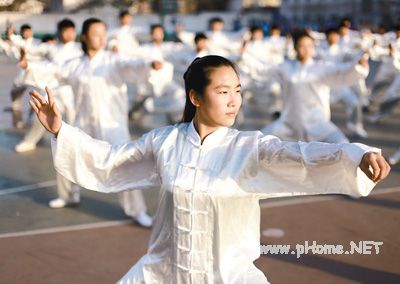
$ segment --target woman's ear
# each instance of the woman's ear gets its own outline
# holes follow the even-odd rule
[[[191,89],[189,92],[189,97],[191,102],[195,107],[199,107],[200,106],[200,102],[197,92],[195,90]]]

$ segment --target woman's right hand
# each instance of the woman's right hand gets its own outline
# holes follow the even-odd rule
[[[45,89],[48,96],[48,101],[37,92],[33,90],[28,94],[32,97],[29,103],[37,115],[38,118],[41,123],[46,129],[48,131],[57,136],[58,133],[61,127],[62,121],[62,116],[55,103],[52,91],[47,87]]]

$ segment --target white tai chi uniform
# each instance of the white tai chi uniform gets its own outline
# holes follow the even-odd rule
[[[283,63],[286,55],[287,55],[288,43],[286,38],[284,37],[274,35],[266,38],[267,49],[266,51],[269,55],[270,60],[272,64],[279,64]]]
[[[54,94],[54,98],[58,108],[67,122],[72,124],[75,116],[73,92],[71,86],[66,84],[60,84],[50,75],[44,81],[42,77],[38,81],[33,72],[28,72],[27,76],[24,78],[24,82],[39,89],[44,89],[46,86],[52,88]],[[46,53],[50,60],[51,58],[54,65],[62,67],[67,61],[82,55],[82,50],[80,46],[77,42],[71,42],[64,44],[61,43],[53,45],[48,45]],[[36,145],[46,132],[45,128],[41,124],[39,120],[35,117],[30,128],[20,143],[16,146],[16,150],[25,145]],[[67,201],[73,200],[77,201],[79,199],[76,195],[75,199],[72,195],[79,190],[76,186],[59,174],[57,173],[56,177],[57,183],[57,190],[59,197]]]
[[[379,104],[379,108],[378,112],[371,117],[372,121],[376,121],[390,114],[396,107],[400,102],[400,40],[397,39],[393,44],[394,51],[390,56],[386,58],[388,67],[391,67],[391,70],[394,76],[393,80],[389,83],[387,89],[382,93],[384,94]]]
[[[72,124],[75,115],[74,104],[74,100],[71,86],[66,84],[60,85],[58,81],[54,79],[53,75],[51,73],[44,81],[42,77],[38,81],[34,72],[30,72],[30,76],[24,77],[24,82],[29,85],[43,89],[47,86],[53,90],[55,100],[60,111],[64,115],[67,122]],[[50,60],[61,68],[66,62],[83,54],[80,44],[73,41],[64,44],[60,43],[48,46],[48,50],[47,53]],[[46,131],[37,118],[33,120],[32,126],[25,136],[23,140],[28,143],[36,144],[44,135]],[[48,64],[48,62],[41,62],[40,64]],[[39,62],[35,63],[39,64]]]
[[[229,33],[222,31],[207,31],[206,34],[209,42],[208,46],[210,50],[210,54],[214,55],[218,55],[230,58],[233,56],[237,56],[239,52],[241,46],[242,38],[242,34],[238,32],[239,33]]]
[[[57,171],[86,188],[103,192],[117,192],[131,188],[142,189],[159,185],[161,189],[147,253],[138,261],[118,283],[123,284],[154,283],[174,284],[187,283],[240,283],[263,284],[268,283],[266,276],[253,263],[260,255],[260,199],[287,196],[338,193],[359,196],[367,196],[375,185],[358,167],[364,153],[380,151],[362,144],[328,144],[317,142],[284,142],[273,136],[265,135],[258,131],[243,131],[222,127],[207,136],[203,143],[191,122],[156,129],[129,143],[116,145],[92,139],[80,130],[63,123],[57,138],[52,141],[53,156]]]
[[[140,33],[142,31],[138,27],[134,27],[130,25],[123,25],[111,30],[108,33],[108,49],[114,52],[117,52],[119,56],[124,57],[137,57],[139,52],[139,43],[135,36],[135,35]],[[147,79],[142,77],[138,76],[134,82],[127,83],[128,93],[128,102],[131,107],[138,94],[138,87],[143,81]]]
[[[359,82],[363,80],[365,85],[365,79],[357,80],[357,83],[351,86],[344,85],[333,86],[330,91],[330,99],[332,103],[340,101],[345,105],[346,113],[347,114],[346,121],[347,126],[354,135],[354,129],[364,130],[363,121],[362,110],[364,95],[357,91],[361,85],[364,84]],[[331,64],[342,64],[346,62],[352,61],[356,58],[360,57],[360,52],[355,52],[348,50],[344,50],[337,44],[330,45],[326,42],[320,45],[319,58],[324,61],[328,62]]]
[[[18,59],[19,55],[19,50],[13,45],[12,45],[10,41],[7,41],[0,38],[0,52],[5,54],[8,57],[14,59]]]
[[[186,47],[184,48],[178,52],[170,53],[168,56],[168,60],[173,64],[174,68],[174,80],[179,84],[184,87],[184,83],[183,76],[186,71],[191,63],[198,57],[201,57],[206,56],[210,54],[210,52],[207,48],[203,50],[199,51],[196,51],[196,49],[188,46],[184,46]]]
[[[278,52],[276,47],[274,44],[278,42],[278,39],[271,39],[269,40],[252,40],[246,43],[240,60],[238,63],[239,69],[241,73],[241,79],[243,91],[249,91],[252,95],[255,101],[259,104],[266,105],[270,113],[281,111],[282,106],[281,97],[281,87],[275,76],[267,77],[258,75],[258,70],[266,65],[271,66],[276,66],[284,61],[284,47],[282,46],[281,54]]]
[[[399,72],[386,91],[383,98],[381,103],[379,105],[379,109],[378,113],[381,117],[389,115],[396,107],[400,102],[400,74]]]
[[[67,62],[63,67],[53,64],[45,65],[29,64],[28,71],[34,72],[36,76],[52,74],[60,83],[65,82],[71,85],[75,98],[75,106],[76,114],[74,125],[79,127],[94,137],[100,139],[113,143],[123,143],[130,140],[128,124],[128,107],[126,82],[132,81],[140,72],[148,72],[150,64],[142,60],[132,59],[122,59],[114,53],[102,50],[97,53],[94,57],[90,59],[85,55]],[[126,214],[133,217],[140,212],[146,211],[146,207],[141,191],[126,191],[119,195],[121,203]],[[79,192],[74,192],[71,198],[74,200],[79,199]]]
[[[44,53],[41,47],[49,45],[46,43],[41,43],[41,41],[37,39],[32,37],[25,39],[19,35],[12,34],[9,38],[10,38],[9,44],[11,45],[11,52],[7,54],[20,61],[20,55],[21,49],[24,49],[26,53],[26,58],[28,62],[42,60]],[[13,112],[13,123],[16,127],[20,127],[22,124],[22,119],[23,105],[22,103],[27,86],[23,83],[25,71],[20,70],[15,77],[11,91],[11,96],[12,104],[11,108]]]
[[[118,53],[122,56],[133,56],[137,55],[137,49],[139,46],[139,44],[135,37],[137,30],[129,25],[124,25],[117,28],[109,31],[108,35],[110,39],[108,43],[109,48],[112,49],[115,47],[118,49]]]
[[[325,62],[310,60],[304,64],[297,61],[288,61],[277,67],[273,67],[262,72],[267,77],[273,74],[278,77],[281,83],[284,104],[282,113],[279,119],[262,129],[262,133],[275,135],[284,140],[292,140],[332,142],[347,142],[347,139],[337,126],[331,122],[330,107],[330,87],[351,85],[359,79],[364,78],[368,75],[368,69],[354,63],[342,64],[332,64]]]
[[[180,52],[184,49],[184,45],[170,42],[164,42],[160,44],[155,44],[153,43],[142,45],[139,52],[141,57],[147,60],[154,60],[161,61],[163,65],[161,69],[157,70],[151,70],[148,79],[143,81],[141,87],[151,96],[146,100],[145,105],[146,110],[150,112],[165,113],[169,116],[169,119],[174,120],[173,117],[178,116],[181,118],[185,103],[185,93],[183,87],[174,81],[174,66],[168,59],[170,54],[176,52]]]

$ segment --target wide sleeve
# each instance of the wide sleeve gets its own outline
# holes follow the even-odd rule
[[[20,54],[19,49],[13,45],[9,42],[5,41],[0,38],[0,52],[5,54],[8,57],[14,60],[19,60]]]
[[[68,64],[60,65],[50,61],[38,61],[36,62],[29,62],[28,67],[25,71],[25,74],[23,83],[36,87],[43,89],[47,86],[55,87],[64,84],[68,84],[69,80],[69,68]]]
[[[9,39],[12,45],[13,45],[18,48],[24,48],[25,46],[25,42],[21,36],[19,35],[13,34],[11,35],[10,35]]]
[[[117,72],[122,80],[122,81],[132,83],[143,81],[148,75],[151,69],[151,63],[149,60],[145,60],[140,58],[129,58],[121,57],[117,55],[116,58],[114,67],[115,67]]]
[[[119,145],[112,145],[106,142],[94,139],[89,136],[80,130],[65,123],[63,123],[57,138],[52,140],[52,148],[54,164],[57,171],[62,175],[73,182],[87,189],[102,192],[117,192],[130,189],[142,189],[156,186],[160,184],[160,180],[156,170],[155,161],[152,146],[154,131],[147,133],[140,138],[134,141]]]
[[[54,54],[54,50],[56,49],[54,44],[44,43],[40,43],[42,44],[30,46],[28,50],[26,52],[31,56],[38,57],[44,59],[52,60],[52,54]]]
[[[274,80],[282,84],[284,83],[286,78],[284,68],[285,70],[285,64],[283,63],[278,65],[270,64],[266,64],[262,63],[261,65],[260,64],[253,66],[252,65],[252,70],[254,70],[253,78],[254,78],[261,81],[267,81]],[[258,68],[260,67],[258,66],[262,66],[262,68]]]
[[[331,87],[344,86],[348,86],[352,85],[361,79],[365,79],[368,75],[369,69],[357,63],[353,62],[347,63],[331,63],[321,64],[316,72],[317,81],[322,84],[325,84]]]
[[[363,156],[367,152],[381,152],[379,149],[356,143],[331,144],[319,142],[285,142],[278,139],[277,137],[269,135],[260,135],[258,142],[258,150],[254,152],[253,158],[256,162],[253,170],[253,174],[247,176],[242,187],[246,191],[253,193],[260,194],[261,198],[302,195],[327,194],[344,194],[354,196],[364,196],[368,195],[375,185],[358,166]]]

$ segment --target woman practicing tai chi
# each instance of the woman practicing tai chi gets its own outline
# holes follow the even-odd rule
[[[221,56],[206,56],[194,60],[184,75],[187,100],[182,123],[153,130],[132,142],[116,145],[93,139],[78,129],[63,123],[51,92],[47,88],[48,102],[36,92],[31,92],[31,104],[45,128],[56,136],[52,142],[55,168],[63,175],[85,188],[102,192],[117,192],[129,189],[143,189],[155,186],[161,186],[157,210],[147,252],[117,283],[268,283],[267,278],[253,263],[260,255],[260,213],[259,200],[273,197],[336,193],[363,196],[368,195],[376,183],[388,175],[390,168],[378,149],[361,144],[329,144],[317,142],[284,142],[273,136],[265,135],[258,131],[240,131],[228,128],[233,125],[241,104],[240,81],[234,64]]]
[[[89,18],[83,22],[81,32],[81,40],[83,55],[67,61],[62,65],[51,63],[47,64],[35,62],[23,64],[29,77],[35,78],[38,87],[42,88],[44,82],[51,82],[56,85],[69,85],[72,89],[74,100],[74,126],[79,127],[94,138],[104,140],[110,143],[123,143],[130,140],[128,121],[128,99],[126,82],[132,82],[146,75],[150,69],[159,65],[157,61],[150,62],[132,57],[121,57],[109,51],[105,50],[107,34],[106,26],[104,22],[96,18]],[[152,227],[152,218],[146,214],[147,208],[142,192],[138,191],[125,191],[118,194],[119,201],[126,215],[130,216],[139,224],[145,227]],[[50,207],[57,208],[78,204],[80,200],[80,191],[79,187],[68,185],[66,181],[62,180],[58,189],[59,197],[49,202]]]

